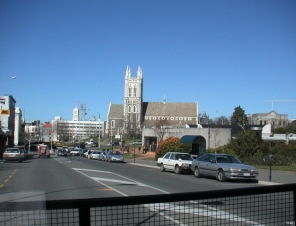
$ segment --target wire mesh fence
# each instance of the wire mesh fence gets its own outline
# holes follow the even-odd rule
[[[103,198],[87,200],[71,200],[45,201],[45,209],[40,209],[41,204],[37,202],[15,203],[0,203],[0,225],[84,225],[195,225],[295,225],[295,196],[296,184],[289,184],[287,185],[281,185],[239,189],[235,189],[203,192],[170,194],[160,195],[123,197],[113,198]]]

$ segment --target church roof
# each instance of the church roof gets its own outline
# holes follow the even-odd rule
[[[166,103],[160,102],[143,102],[143,115],[146,116],[180,116],[185,117],[183,116],[190,117],[197,117],[197,103],[193,102],[164,102]]]
[[[109,118],[116,119],[122,119],[123,117],[124,105],[122,104],[114,104],[112,103],[110,107]]]

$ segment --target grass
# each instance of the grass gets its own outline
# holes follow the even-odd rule
[[[273,170],[286,171],[296,172],[296,166],[274,166],[272,165],[271,169]],[[268,165],[256,165],[255,167],[258,169],[264,169],[269,170],[270,168],[270,166]]]

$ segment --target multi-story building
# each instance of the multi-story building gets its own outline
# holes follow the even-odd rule
[[[15,121],[15,105],[16,101],[15,100],[12,96],[8,94],[4,94],[0,99],[0,143],[1,153],[3,152],[6,146],[13,146],[14,141]]]
[[[77,120],[80,118],[74,118],[76,119],[71,121],[63,120],[60,116],[56,116],[54,120],[52,122],[52,140],[57,142],[61,141],[66,142],[78,142],[84,139],[88,139],[90,137],[99,137],[97,136],[103,137],[104,135],[104,122],[100,121],[100,119],[96,120],[93,116],[92,120],[86,121],[81,121]],[[74,111],[78,110],[79,109],[74,109]]]
[[[270,124],[272,128],[270,129],[273,129],[284,126],[288,125],[289,121],[288,118],[288,114],[279,114],[273,110],[271,112],[265,113],[259,113],[247,115],[249,124],[252,125],[265,125]]]

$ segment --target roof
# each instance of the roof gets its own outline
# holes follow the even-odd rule
[[[109,117],[110,118],[114,118],[112,119],[116,118],[121,119],[123,118],[124,105],[122,104],[114,104],[112,103],[110,108]]]
[[[197,103],[193,102],[147,102],[143,102],[143,115],[146,116],[180,116],[185,117],[183,116],[190,117],[197,117]]]
[[[184,135],[180,140],[181,143],[192,143],[190,144],[194,143],[205,142],[205,138],[203,136],[197,135]]]

